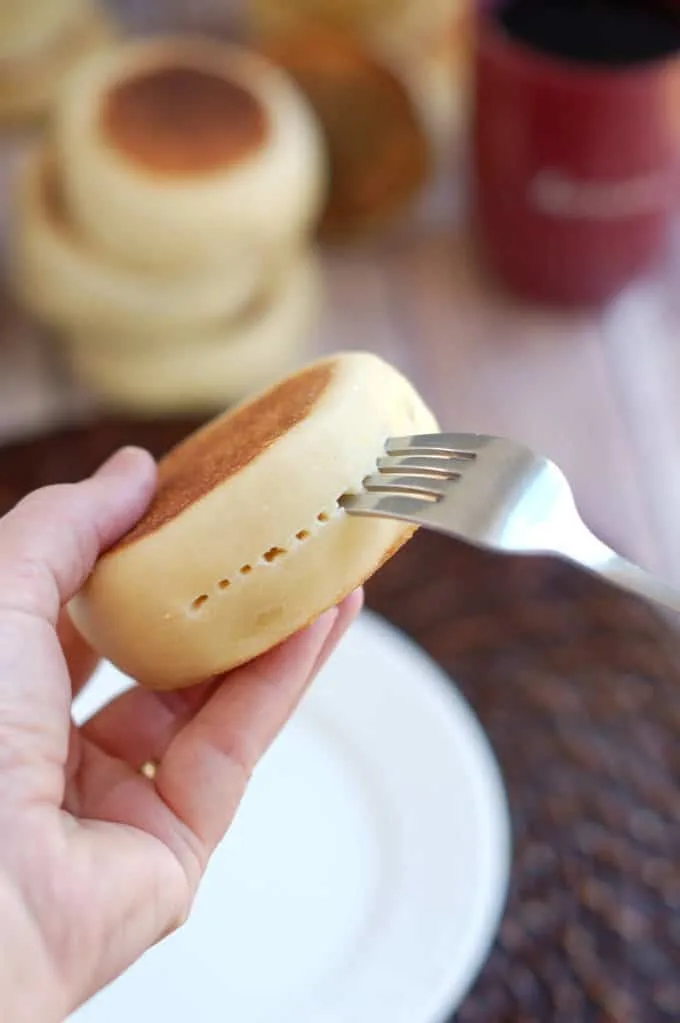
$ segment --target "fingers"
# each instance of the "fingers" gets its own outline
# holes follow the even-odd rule
[[[60,609],[84,583],[100,553],[114,542],[136,522],[145,509],[152,495],[156,479],[155,466],[150,454],[129,447],[117,453],[87,481],[44,488],[24,498],[0,523],[0,614],[5,610],[19,610],[56,624]]]
[[[14,793],[30,793],[32,799],[51,802],[61,802],[70,724],[71,686],[65,654],[72,659],[78,684],[87,674],[89,657],[71,634],[66,633],[67,650],[62,650],[56,630],[62,606],[86,579],[99,553],[137,520],[150,499],[155,483],[155,466],[149,454],[127,449],[113,458],[91,479],[78,484],[46,488],[29,496],[0,521],[0,762],[4,792],[11,783]]]
[[[159,765],[155,780],[157,791],[176,816],[196,837],[206,860],[229,826],[254,767],[291,714],[320,663],[339,640],[360,607],[360,597],[351,597],[341,612],[337,609],[327,612],[312,626],[263,657],[231,674],[190,722],[171,741]]]
[[[359,588],[349,595],[338,607],[338,616],[314,666],[312,678],[316,676],[321,670],[336,648],[352,623],[362,610],[364,602],[364,593],[363,588]]]
[[[86,847],[86,860],[111,882],[104,890],[115,894],[108,907],[106,932],[112,936],[107,953],[107,970],[113,961],[117,973],[153,942],[179,925],[186,914],[210,854],[231,822],[250,771],[296,705],[308,682],[328,656],[362,605],[359,592],[314,624],[259,660],[232,673],[222,681],[163,696],[138,689],[114,702],[86,726],[97,733],[97,746],[83,736],[80,762],[67,794],[65,809],[83,819],[79,837]],[[137,764],[155,752],[162,760],[153,786],[125,764],[124,758]],[[87,974],[103,984],[111,977],[90,968]],[[107,822],[128,825],[113,834]],[[130,741],[140,719],[144,724]],[[193,715],[183,728],[178,723]]]
[[[89,741],[111,756],[124,761],[136,770],[149,761],[159,761],[178,732],[207,701],[220,683],[213,680],[190,688],[170,693],[154,692],[136,687],[120,695],[95,715],[80,728],[81,734]]]
[[[121,759],[137,770],[148,761],[160,762],[174,739],[221,686],[230,687],[233,678],[238,677],[237,673],[221,681],[210,681],[187,689],[166,693],[152,692],[138,687],[127,691],[104,708],[80,729],[83,736],[111,756]],[[339,607],[337,617],[309,675],[316,675],[361,607],[363,594],[358,590]]]

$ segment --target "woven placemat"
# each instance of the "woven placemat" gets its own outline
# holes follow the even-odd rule
[[[555,561],[492,556],[423,532],[374,578],[367,593],[370,605],[412,635],[452,676],[477,712],[500,761],[511,807],[514,841],[511,893],[499,936],[487,967],[456,1016],[459,1023],[665,1023],[680,1020],[680,637],[672,626],[649,608]],[[95,468],[116,446],[135,441],[160,454],[198,424],[192,419],[164,425],[110,420],[85,429],[73,429],[33,442],[0,449],[0,515],[25,492],[46,483],[76,479]]]
[[[570,568],[545,559],[513,559],[483,554],[442,538],[422,534],[370,585],[370,604],[410,633],[453,677],[476,710],[500,760],[511,807],[515,843],[510,900],[493,957],[457,1018],[460,1023],[649,1023],[680,1020],[680,637],[668,623],[641,603],[621,595]]]

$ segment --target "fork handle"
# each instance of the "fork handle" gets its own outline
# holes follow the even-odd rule
[[[581,558],[570,558],[586,569],[598,575],[621,589],[667,609],[680,613],[680,590],[619,555],[594,537],[593,556],[586,561]]]

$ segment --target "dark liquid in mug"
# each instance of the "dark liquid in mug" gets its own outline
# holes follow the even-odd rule
[[[609,66],[626,66],[653,61],[680,53],[680,7],[675,10],[658,0],[510,0],[501,7],[499,15],[501,23],[512,37],[541,52],[578,62]]]

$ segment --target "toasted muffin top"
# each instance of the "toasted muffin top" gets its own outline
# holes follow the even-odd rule
[[[100,129],[110,145],[132,163],[152,174],[166,177],[197,176],[221,170],[240,161],[261,147],[267,135],[267,115],[261,103],[253,92],[230,76],[228,65],[222,72],[213,61],[202,61],[199,51],[171,52],[155,57],[148,67],[136,69],[113,84],[103,99],[100,111]]]
[[[330,236],[351,234],[376,220],[389,216],[413,195],[426,178],[430,167],[429,144],[407,87],[388,66],[372,55],[359,41],[346,36],[312,29],[273,40],[265,45],[266,55],[282,66],[295,80],[314,108],[326,138],[330,165],[330,194],[321,227],[323,233]]]
[[[307,367],[253,400],[225,414],[190,436],[173,449],[160,461],[157,492],[145,516],[119,543],[117,547],[133,544],[155,532],[227,480],[240,472],[276,441],[309,416],[329,386],[334,376],[336,363],[331,359]]]

